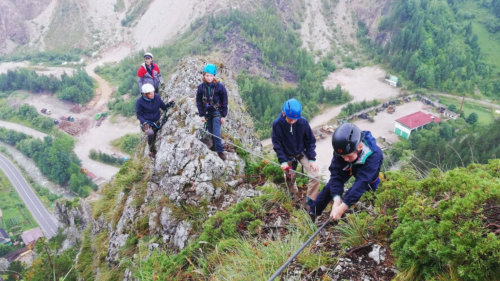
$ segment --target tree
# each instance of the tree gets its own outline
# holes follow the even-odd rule
[[[20,279],[15,277],[19,276],[15,273],[18,273],[24,276],[25,270],[26,270],[23,265],[22,262],[18,261],[12,261],[7,269],[9,272],[8,279],[7,277],[6,281],[15,281]]]
[[[439,133],[442,138],[446,140],[450,140],[453,136],[454,135],[454,131],[452,127],[445,123],[446,124],[441,125],[440,128]]]
[[[11,247],[7,245],[1,244],[0,245],[0,257],[4,256],[5,255],[11,251]]]
[[[474,112],[470,114],[467,119],[466,122],[470,124],[475,124],[478,120],[478,115]]]
[[[452,104],[448,106],[448,110],[452,111],[457,113],[457,109],[456,105]]]

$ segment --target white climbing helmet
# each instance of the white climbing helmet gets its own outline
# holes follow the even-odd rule
[[[152,53],[147,52],[147,53],[144,54],[144,58],[146,58],[146,56],[150,56],[152,60],[153,58],[153,57]]]
[[[152,84],[146,83],[148,84],[144,84],[142,87],[142,91],[143,93],[147,93],[154,92],[155,90],[155,89]]]

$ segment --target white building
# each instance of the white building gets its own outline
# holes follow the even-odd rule
[[[391,76],[390,79],[386,79],[384,80],[390,84],[388,85],[394,86],[392,87],[397,87],[398,79],[396,76]]]
[[[458,114],[452,111],[445,109],[442,114],[443,114],[444,117],[449,118],[455,120],[457,117],[458,119]]]

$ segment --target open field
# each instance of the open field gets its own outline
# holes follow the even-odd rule
[[[465,101],[463,107],[462,111],[464,112],[466,117],[470,115],[471,113],[475,112],[478,116],[478,122],[482,124],[490,124],[494,122],[493,115],[494,110],[483,105],[469,101]],[[453,104],[459,109],[461,105],[461,100],[447,97],[440,96],[440,102],[447,106]]]
[[[479,2],[470,0],[464,1],[463,9],[468,11],[477,16],[471,20],[473,29],[473,34],[478,34],[478,42],[485,59],[488,63],[494,66],[496,71],[500,71],[500,33],[498,32],[494,34],[488,31],[485,26],[481,21],[488,20],[489,17],[494,18],[493,14],[485,8],[479,8]]]

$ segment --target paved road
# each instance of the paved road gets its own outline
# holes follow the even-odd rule
[[[57,233],[57,226],[50,215],[41,202],[30,187],[26,180],[25,180],[20,172],[10,160],[4,156],[0,154],[0,168],[2,169],[14,186],[30,212],[44,233],[48,238],[55,236]]]

